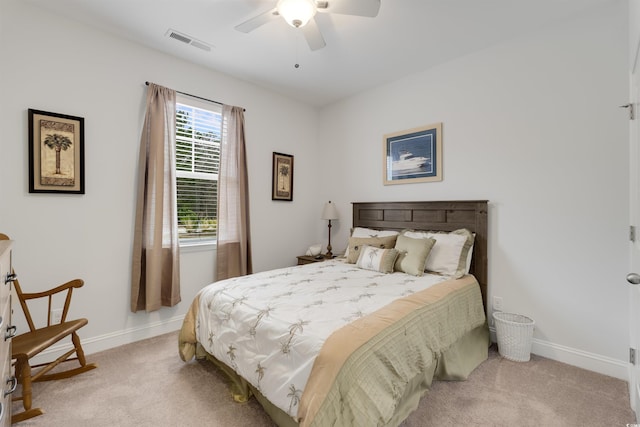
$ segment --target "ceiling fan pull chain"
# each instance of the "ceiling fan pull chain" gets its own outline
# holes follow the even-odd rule
[[[300,68],[299,59],[299,47],[302,34],[300,31],[296,31],[297,34],[295,44],[295,61],[294,68],[298,69]]]

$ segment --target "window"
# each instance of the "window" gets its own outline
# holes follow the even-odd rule
[[[183,103],[179,101],[176,105],[176,167],[178,226],[179,239],[181,244],[200,243],[211,243],[215,241],[217,228],[217,190],[220,155],[221,127],[221,110],[213,105],[196,106],[194,102]]]

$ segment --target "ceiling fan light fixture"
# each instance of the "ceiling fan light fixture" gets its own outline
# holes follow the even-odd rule
[[[316,3],[312,0],[279,0],[276,7],[279,14],[284,18],[287,23],[293,27],[299,28],[305,26],[316,13]]]

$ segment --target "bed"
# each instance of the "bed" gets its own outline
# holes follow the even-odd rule
[[[463,380],[487,357],[489,337],[485,313],[487,281],[487,201],[443,201],[439,202],[377,202],[353,203],[353,232],[347,257],[299,266],[285,268],[222,281],[207,286],[197,295],[185,317],[179,337],[179,351],[182,359],[207,358],[229,376],[234,400],[245,401],[253,395],[278,426],[398,425],[413,411],[434,380]],[[408,259],[416,253],[413,245],[433,256],[441,238],[454,237],[460,230],[464,231],[472,256],[465,257],[456,274],[425,274],[411,270],[429,268],[429,258]],[[394,260],[391,268],[400,266],[402,272],[387,273],[390,259]],[[396,237],[388,244],[389,236],[378,237],[377,229]],[[355,230],[366,233],[359,239]],[[419,230],[429,230],[428,238]]]

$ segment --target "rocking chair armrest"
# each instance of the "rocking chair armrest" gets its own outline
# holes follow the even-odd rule
[[[45,291],[34,293],[23,293],[22,296],[25,300],[38,298],[50,296],[66,290],[69,290],[73,288],[79,288],[84,285],[84,281],[81,279],[75,279],[70,281],[51,289]]]

